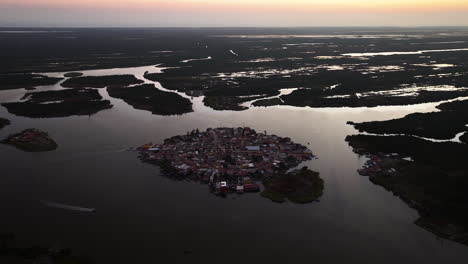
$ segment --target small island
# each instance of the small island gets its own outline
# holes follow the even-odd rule
[[[120,75],[98,76],[90,76],[76,77],[68,79],[61,84],[62,87],[69,88],[103,88],[111,86],[127,86],[131,85],[140,84],[144,82],[138,79],[133,75],[127,74],[129,75]]]
[[[10,121],[8,119],[0,118],[0,129],[1,129],[10,124]]]
[[[14,146],[19,149],[30,152],[38,152],[51,151],[57,149],[58,145],[54,140],[49,137],[48,133],[41,131],[37,129],[27,129],[19,133],[11,135],[2,141],[1,143],[10,145]]]
[[[102,110],[109,109],[113,107],[109,100],[104,100],[97,90],[93,89],[82,89],[78,90],[72,89],[66,89],[62,90],[55,90],[31,93],[26,93],[22,99],[27,101],[3,103],[2,106],[6,107],[9,112],[16,115],[34,118],[41,118],[64,117],[76,115],[92,115]]]
[[[209,128],[205,131],[194,130],[184,135],[176,136],[166,139],[163,144],[155,144],[149,143],[138,148],[142,161],[158,165],[166,175],[179,179],[188,179],[208,184],[213,193],[224,196],[229,193],[260,192],[259,182],[263,181],[267,189],[261,195],[275,201],[283,201],[287,199],[293,202],[304,203],[314,201],[322,194],[323,182],[316,173],[304,168],[300,170],[287,173],[289,169],[295,168],[303,162],[315,158],[312,152],[305,146],[292,142],[290,138],[273,135],[268,135],[266,131],[258,134],[254,129],[247,127],[239,127],[237,128]]]
[[[186,113],[193,112],[191,100],[187,99],[176,93],[163,91],[156,88],[154,84],[144,84],[130,87],[111,87],[107,88],[108,94],[112,97],[124,100],[128,104],[137,109],[150,111],[154,114],[161,115],[181,115]]]
[[[214,96],[206,96],[203,101],[205,105],[210,107],[215,110],[220,111],[228,110],[235,111],[241,111],[249,109],[247,108],[249,107],[239,105],[245,101],[247,100],[233,96],[232,97]]]
[[[23,88],[29,90],[33,89],[38,86],[52,85],[56,84],[64,78],[56,78],[38,74],[0,74],[0,90],[21,89]]]

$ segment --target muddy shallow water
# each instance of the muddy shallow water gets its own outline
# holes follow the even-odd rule
[[[74,253],[91,257],[99,263],[149,263],[168,258],[173,262],[221,261],[227,263],[251,262],[256,261],[278,263],[316,260],[322,263],[463,263],[468,261],[468,247],[443,240],[413,224],[418,214],[398,198],[355,172],[366,161],[353,152],[344,140],[347,135],[358,133],[346,121],[357,122],[398,118],[410,113],[435,111],[438,103],[370,108],[300,108],[284,106],[251,108],[241,112],[213,110],[204,106],[201,97],[193,98],[194,112],[180,116],[158,116],[142,110],[136,110],[121,100],[109,97],[105,89],[99,89],[101,94],[115,106],[92,116],[42,119],[34,119],[12,116],[1,106],[0,116],[10,119],[13,123],[0,131],[0,138],[25,128],[33,127],[48,131],[60,146],[56,151],[43,153],[26,153],[1,144],[2,169],[0,184],[1,232],[13,232],[24,244],[55,244],[72,248]],[[299,205],[290,203],[276,204],[256,194],[232,195],[224,199],[209,194],[207,185],[189,182],[179,182],[161,176],[157,167],[141,163],[136,153],[125,150],[151,141],[157,143],[168,137],[197,128],[201,130],[219,126],[249,126],[257,130],[292,138],[296,142],[307,146],[320,158],[303,164],[319,172],[325,183],[324,194],[318,203]],[[127,73],[142,78],[145,71],[153,72],[161,70],[153,66],[135,68],[87,71],[82,71],[86,75],[101,75]],[[95,213],[76,212],[44,206],[43,200],[97,209]],[[16,101],[24,94],[23,90],[0,91],[0,101]],[[36,90],[60,89],[58,85]]]

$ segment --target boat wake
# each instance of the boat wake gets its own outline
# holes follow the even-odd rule
[[[43,204],[49,207],[57,208],[62,209],[73,211],[86,212],[96,212],[96,209],[94,208],[90,208],[75,206],[65,204],[57,203],[46,201],[41,201]]]

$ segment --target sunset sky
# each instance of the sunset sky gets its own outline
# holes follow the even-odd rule
[[[290,0],[286,1],[276,0],[0,0],[0,26],[138,26],[440,26],[468,26],[468,0],[311,0]]]

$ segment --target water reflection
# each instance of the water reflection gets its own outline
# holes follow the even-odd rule
[[[10,119],[13,123],[0,131],[0,138],[28,127],[34,127],[48,132],[60,145],[56,151],[48,153],[26,153],[1,144],[2,170],[0,181],[0,209],[5,213],[0,221],[2,229],[16,233],[19,239],[41,244],[57,241],[77,251],[79,255],[93,256],[98,262],[128,263],[151,262],[169,258],[174,262],[188,261],[184,250],[191,249],[190,262],[196,262],[220,258],[225,263],[238,263],[238,259],[227,257],[239,252],[250,261],[282,263],[298,257],[326,263],[348,262],[353,263],[397,263],[403,260],[416,263],[462,263],[468,260],[468,249],[446,240],[443,245],[431,234],[413,224],[418,215],[399,199],[355,173],[366,161],[355,154],[344,140],[347,135],[356,133],[353,127],[346,125],[347,121],[358,122],[399,118],[414,112],[432,112],[439,103],[369,108],[303,108],[284,106],[251,108],[245,111],[215,111],[203,105],[201,97],[193,98],[195,112],[180,116],[156,116],[147,111],[134,109],[121,100],[108,97],[106,89],[99,89],[100,93],[114,105],[113,109],[102,111],[90,117],[78,117],[35,119],[13,116],[1,106],[0,116]],[[325,191],[319,202],[311,206],[273,203],[255,195],[248,195],[235,199],[218,199],[206,192],[205,186],[183,181],[177,182],[160,176],[159,168],[140,163],[135,153],[122,150],[141,145],[145,142],[161,142],[166,138],[192,130],[220,126],[245,126],[290,138],[295,142],[308,146],[321,158],[303,164],[318,172],[325,182]],[[42,200],[62,202],[68,204],[84,204],[98,210],[91,217],[77,215],[72,212],[47,207],[41,204]],[[159,71],[153,66],[138,68],[105,70],[106,74],[129,73],[142,74],[146,71]],[[25,93],[21,90],[0,92],[0,100],[13,100]],[[63,89],[57,85],[37,89]],[[89,75],[97,71],[83,71]]]

